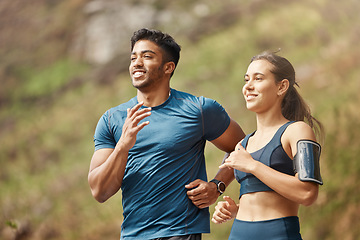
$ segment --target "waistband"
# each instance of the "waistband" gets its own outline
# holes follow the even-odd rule
[[[299,219],[297,216],[290,216],[288,217],[278,218],[274,219],[259,221],[246,221],[235,219],[230,233],[229,240],[245,240],[249,239],[254,240],[260,240],[264,239],[271,240],[276,240],[280,239],[289,240],[301,240],[300,228]]]
[[[248,221],[236,219],[233,220],[244,223],[266,223],[280,221],[295,221],[299,222],[299,220],[298,216],[288,216],[286,217],[276,218],[267,220],[253,221]]]

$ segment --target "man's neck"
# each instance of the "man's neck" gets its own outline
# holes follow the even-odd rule
[[[146,92],[139,90],[137,92],[137,98],[138,102],[144,101],[144,106],[149,107],[153,107],[161,105],[163,103],[169,98],[170,94],[170,88],[167,89],[155,91]]]

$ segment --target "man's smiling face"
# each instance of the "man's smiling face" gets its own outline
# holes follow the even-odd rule
[[[138,89],[142,89],[152,87],[156,87],[158,83],[164,79],[164,73],[163,52],[160,47],[153,42],[148,40],[141,40],[136,42],[132,51],[131,56],[131,62],[129,67],[129,71],[133,86]]]

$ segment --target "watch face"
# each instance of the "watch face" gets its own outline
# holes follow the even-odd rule
[[[220,191],[223,192],[225,191],[226,187],[224,183],[222,182],[220,182],[218,186]]]

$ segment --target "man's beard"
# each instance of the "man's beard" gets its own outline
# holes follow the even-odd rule
[[[158,80],[162,78],[164,74],[162,71],[162,64],[157,70],[156,74],[154,73],[146,77],[145,79],[141,80],[136,80],[132,79],[132,83],[133,87],[139,90],[148,88],[155,84]],[[145,72],[148,73],[148,71]]]

